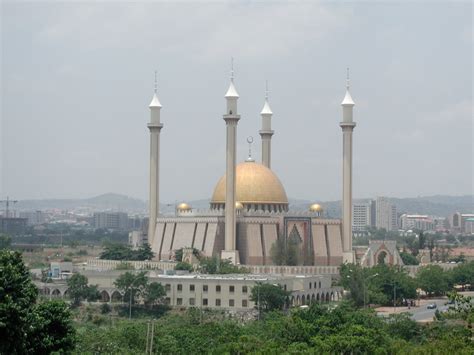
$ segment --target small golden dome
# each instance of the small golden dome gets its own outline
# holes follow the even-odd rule
[[[238,202],[235,203],[235,207],[238,211],[239,210],[243,209],[243,207],[242,203]]]
[[[252,161],[247,161],[236,165],[236,200],[243,204],[288,204],[288,199],[284,188],[277,176],[269,169],[263,165]],[[225,174],[218,182],[215,188],[213,195],[211,199],[211,203],[225,203],[225,196],[226,178]]]
[[[318,204],[313,204],[309,207],[309,211],[314,212],[322,212],[323,210],[322,206]]]
[[[191,206],[189,204],[182,202],[184,203],[180,203],[177,207],[177,210],[183,211],[187,211],[191,210]]]

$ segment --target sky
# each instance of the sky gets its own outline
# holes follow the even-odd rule
[[[461,195],[473,193],[473,34],[473,9],[470,1],[419,2],[295,2],[291,1],[189,2],[40,2],[1,1],[1,165],[0,198],[29,199],[58,198],[85,198],[109,192],[119,193],[147,200],[149,184],[149,104],[153,94],[155,69],[158,74],[158,95],[162,104],[161,117],[160,195],[163,202],[210,199],[215,185],[225,170],[225,93],[228,87],[231,58],[234,57],[235,85],[240,95],[237,147],[238,161],[244,161],[248,152],[247,136],[253,136],[252,156],[260,161],[261,140],[258,133],[265,94],[265,81],[268,80],[270,105],[273,111],[272,168],[284,184],[288,197],[315,201],[338,200],[342,194],[342,110],[340,104],[345,94],[346,68],[350,68],[351,93],[355,102],[354,119],[357,123],[353,139],[353,192],[355,199],[381,196],[410,197],[440,194]]]

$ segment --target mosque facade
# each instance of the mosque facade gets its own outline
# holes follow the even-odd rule
[[[176,250],[183,248],[196,248],[205,256],[218,256],[224,259],[230,259],[233,263],[248,265],[275,265],[278,261],[275,255],[284,252],[291,243],[297,265],[320,266],[337,266],[344,262],[353,262],[351,217],[352,193],[352,131],[355,125],[352,119],[352,109],[354,105],[347,85],[345,98],[342,103],[343,113],[343,120],[340,124],[343,131],[343,220],[325,218],[322,206],[315,204],[309,206],[306,212],[291,211],[285,189],[278,177],[271,169],[271,139],[275,131],[271,130],[272,111],[269,104],[267,89],[263,110],[261,111],[262,123],[259,133],[261,137],[262,151],[261,163],[255,161],[250,155],[248,159],[237,164],[236,159],[236,140],[239,118],[237,101],[239,97],[236,89],[232,72],[229,88],[225,96],[226,102],[226,111],[223,117],[226,127],[226,173],[218,180],[211,197],[209,209],[197,211],[184,202],[180,204],[174,217],[163,216],[159,215],[159,162],[160,150],[159,139],[163,125],[160,121],[161,104],[155,91],[150,107],[150,176],[150,219],[148,233],[148,241],[158,260],[173,260]]]

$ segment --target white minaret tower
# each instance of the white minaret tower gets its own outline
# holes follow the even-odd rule
[[[231,73],[231,80],[229,88],[225,96],[227,102],[226,113],[222,116],[226,124],[226,189],[225,212],[225,250],[222,251],[221,256],[222,259],[230,259],[235,264],[240,263],[238,250],[236,250],[236,214],[235,210],[236,178],[236,142],[237,126],[240,116],[237,112],[237,101],[239,97],[234,85],[233,59],[232,58]]]
[[[339,123],[343,133],[343,198],[342,202],[343,228],[343,254],[344,262],[354,262],[352,247],[352,136],[353,130],[356,124],[353,120],[353,108],[355,104],[350,94],[349,87],[349,69],[347,69],[347,73],[346,94],[341,104],[343,112],[343,121]]]
[[[159,163],[160,141],[160,132],[164,125],[160,121],[160,111],[162,106],[157,96],[157,73],[155,70],[155,85],[153,98],[149,106],[150,112],[150,121],[147,125],[150,131],[150,175],[149,198],[149,218],[148,241],[151,246],[153,242],[157,218],[159,213]]]
[[[261,112],[262,120],[262,128],[259,132],[262,140],[262,164],[271,170],[271,139],[274,132],[271,128],[271,124],[272,112],[268,102],[268,82],[266,82],[266,88],[265,101],[264,106]]]

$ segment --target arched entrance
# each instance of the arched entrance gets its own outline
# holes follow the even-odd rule
[[[121,302],[122,300],[122,296],[119,291],[118,292],[117,290],[113,292],[111,296],[111,301],[114,302]]]
[[[100,294],[100,301],[103,302],[110,302],[110,297],[107,291],[105,290],[103,290]]]
[[[381,250],[377,256],[377,264],[388,264],[388,255],[386,251],[382,250],[382,252]]]

